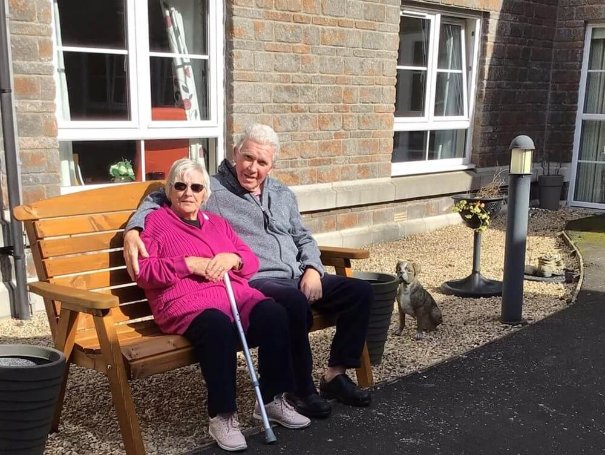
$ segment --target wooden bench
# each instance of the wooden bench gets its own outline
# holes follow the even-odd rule
[[[52,426],[53,432],[58,429],[70,363],[96,370],[108,376],[112,396],[127,454],[144,454],[145,450],[128,380],[148,376],[195,363],[193,348],[183,336],[163,334],[155,324],[143,292],[130,278],[125,268],[122,249],[124,226],[142,199],[149,193],[161,187],[161,181],[112,186],[57,197],[14,208],[14,217],[24,222],[39,281],[29,285],[30,291],[43,297],[51,331],[56,348],[64,352],[68,361],[62,389]],[[368,251],[342,248],[322,248],[322,260],[325,265],[333,265],[338,274],[351,276],[351,259],[363,259],[369,256]],[[357,371],[358,382],[363,388],[373,384],[372,372],[366,347],[362,356],[362,366]],[[312,331],[334,326],[334,321],[315,314]]]

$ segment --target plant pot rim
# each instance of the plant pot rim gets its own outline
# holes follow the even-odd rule
[[[44,363],[35,365],[15,366],[13,365],[7,368],[14,370],[49,369],[54,368],[56,364],[64,363],[66,359],[63,352],[51,347],[38,345],[20,344],[0,344],[0,357],[34,357],[47,359]]]
[[[561,174],[542,174],[538,176],[538,181],[541,180],[564,180],[564,176]]]
[[[506,199],[507,195],[503,194],[498,196],[490,197],[484,197],[469,193],[459,194],[451,196],[452,199],[457,202],[461,200],[481,201],[490,202],[494,202],[501,201]]]
[[[392,274],[385,273],[379,272],[374,272],[354,271],[352,277],[358,279],[365,280],[369,280],[376,281],[372,284],[388,284],[398,280],[397,276]]]

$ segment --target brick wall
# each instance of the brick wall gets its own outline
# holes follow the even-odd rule
[[[546,148],[554,158],[558,158],[560,151],[563,161],[570,161],[572,153],[578,100],[578,91],[582,64],[584,43],[587,22],[603,22],[605,18],[605,5],[602,0],[584,0],[580,2],[571,0],[559,0],[559,8],[557,26],[554,43],[553,66],[550,105],[546,128]]]
[[[23,202],[29,202],[58,194],[60,181],[56,122],[55,117],[55,86],[53,78],[53,53],[51,21],[52,17],[51,0],[8,0],[8,13],[10,20],[10,37],[13,68],[14,100],[16,115],[15,121],[18,132],[18,142],[22,174]],[[2,195],[6,195],[5,188]]]
[[[544,147],[544,137],[549,98],[549,89],[557,8],[557,0],[540,0],[536,1],[513,2],[503,1],[501,10],[490,13],[485,25],[485,42],[478,88],[475,130],[473,138],[473,161],[480,166],[499,164],[503,165],[509,162],[508,145],[516,135],[525,134],[531,137],[536,145],[536,157],[540,156]]]
[[[231,143],[248,123],[256,121],[271,125],[279,134],[283,145],[276,175],[287,184],[308,184],[390,176],[390,169],[399,23],[400,0],[369,1],[343,0],[233,0],[228,8],[227,49],[228,59],[227,144]]]

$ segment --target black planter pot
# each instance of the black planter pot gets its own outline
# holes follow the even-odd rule
[[[554,211],[559,210],[562,188],[564,183],[564,179],[563,175],[541,175],[538,177],[539,197],[539,204],[540,208]]]
[[[381,363],[390,324],[395,301],[398,283],[397,277],[389,274],[369,272],[354,272],[353,277],[369,282],[373,288],[374,294],[374,302],[370,312],[370,316],[366,341],[370,359],[371,365],[378,365]]]
[[[65,370],[65,356],[58,350],[47,347],[31,345],[11,344],[0,346],[0,454],[39,455],[43,454],[46,442]]]

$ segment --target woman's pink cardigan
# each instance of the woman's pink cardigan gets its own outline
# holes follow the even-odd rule
[[[261,292],[249,286],[247,280],[258,270],[259,262],[256,256],[244,242],[240,239],[226,221],[217,215],[200,211],[197,216],[201,224],[201,228],[185,224],[169,207],[165,206],[148,215],[141,237],[149,254],[149,258],[139,258],[140,271],[137,280],[138,285],[144,289],[157,324],[163,332],[182,334],[186,331],[193,319],[203,311],[210,308],[218,309],[233,319],[225,287],[223,281],[211,282],[202,277],[191,273],[184,259],[188,256],[212,257],[221,252],[230,252],[240,255],[243,264],[241,270],[229,272],[244,329],[248,328],[250,311],[257,303],[267,299]]]

